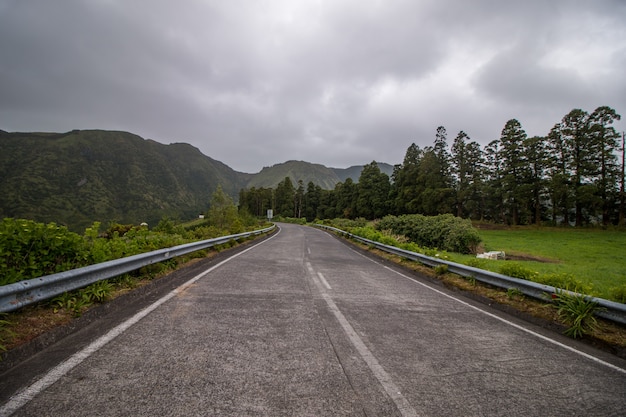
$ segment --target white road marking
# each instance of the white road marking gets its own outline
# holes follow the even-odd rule
[[[280,227],[278,232],[269,238],[226,259],[197,275],[185,283],[170,292],[163,297],[114,328],[90,344],[86,347],[55,367],[34,383],[13,395],[8,402],[0,407],[0,417],[7,417],[14,413],[33,399],[37,395],[56,382],[74,368],[111,341],[120,335],[160,306],[183,291],[203,277],[226,263],[268,241],[277,236],[280,232]]]
[[[396,270],[384,265],[377,261],[350,248],[355,253],[367,259],[372,262],[381,266],[407,279],[416,284],[420,285],[448,298],[453,300],[479,312],[536,337],[586,358],[592,361],[617,371],[626,375],[626,369],[619,367],[594,356],[581,351],[543,335],[508,320],[504,318],[489,312],[435,288],[425,283],[419,281]]]
[[[392,378],[380,364],[377,359],[371,352],[328,294],[323,290],[321,280],[315,279],[316,276],[322,277],[320,273],[316,274],[311,264],[308,261],[306,264],[315,284],[318,288],[322,297],[325,301],[329,308],[340,324],[348,338],[386,392],[396,405],[402,416],[407,417],[418,416],[417,412],[402,394],[399,388],[395,383]]]
[[[331,290],[332,288],[325,278],[321,272],[317,272],[317,274],[320,280],[328,290]]]

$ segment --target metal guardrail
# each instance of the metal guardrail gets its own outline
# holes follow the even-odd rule
[[[330,230],[379,249],[432,267],[447,265],[448,271],[464,277],[473,279],[497,287],[507,289],[516,289],[527,296],[546,301],[546,294],[554,294],[561,291],[572,295],[583,296],[587,299],[596,303],[600,308],[595,314],[600,317],[622,324],[626,324],[626,304],[580,294],[550,286],[512,277],[449,261],[420,254],[370,240],[336,228],[319,224],[315,226]]]
[[[232,240],[242,239],[268,232],[275,228],[275,224],[270,227],[254,231],[220,237],[176,246],[126,257],[101,263],[40,277],[11,284],[0,287],[0,312],[8,312],[51,298],[69,291],[81,288],[101,280],[112,278],[148,265],[160,262],[200,250],[226,243]]]

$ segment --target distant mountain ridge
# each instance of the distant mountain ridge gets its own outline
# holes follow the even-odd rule
[[[301,161],[291,161],[264,168],[256,174],[238,172],[224,164],[205,155],[191,145],[183,143],[164,144],[126,132],[97,130],[75,130],[64,133],[11,133],[0,130],[0,216],[24,218],[67,225],[73,230],[80,232],[95,221],[139,224],[143,221],[154,225],[164,216],[183,219],[192,218],[207,211],[210,197],[219,184],[236,201],[241,188],[260,187],[273,188],[288,175],[296,185],[300,179],[306,185],[311,182],[325,189],[333,189],[337,183],[352,178],[356,183],[363,166],[338,169]],[[391,173],[393,166],[379,163],[383,172]]]
[[[283,163],[273,165],[272,167],[265,167],[258,173],[253,175],[248,183],[246,188],[256,187],[274,188],[286,177],[290,177],[295,186],[301,179],[305,187],[310,181],[324,189],[333,189],[339,182],[343,182],[350,177],[354,182],[358,182],[363,166],[363,165],[349,167],[344,169],[338,168],[330,168],[320,164],[316,164],[308,162],[291,160]],[[393,166],[385,163],[377,163],[381,171],[391,176],[393,170]]]

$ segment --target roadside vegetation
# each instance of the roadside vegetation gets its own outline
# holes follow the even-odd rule
[[[231,199],[218,187],[211,199],[210,206],[204,218],[183,223],[164,218],[152,229],[144,225],[133,225],[111,224],[104,228],[97,221],[80,235],[54,223],[45,224],[23,219],[4,218],[0,224],[0,286],[98,263],[186,243],[259,229],[267,224],[243,212],[239,212]],[[198,251],[185,256],[150,265],[112,279],[97,282],[84,288],[57,296],[51,300],[11,313],[0,314],[0,352],[33,338],[50,328],[64,323],[82,314],[91,306],[105,302],[118,295],[145,284],[182,264],[197,258],[201,258],[238,243],[230,242],[208,250]]]
[[[626,233],[616,230],[560,228],[502,227],[492,230],[492,225],[479,225],[475,228],[469,222],[447,215],[431,217],[430,226],[416,220],[425,216],[414,215],[406,216],[389,216],[377,221],[338,219],[321,222],[350,232],[365,238],[415,252],[503,274],[623,303],[626,303],[626,258],[617,255],[626,247]],[[486,251],[504,251],[506,260],[477,259],[476,253]]]
[[[484,285],[471,278],[463,278],[449,273],[445,265],[431,269],[415,262],[369,248],[380,256],[390,259],[407,267],[436,277],[446,284],[479,294],[495,301],[542,319],[559,323],[565,327],[564,334],[576,338],[588,335],[622,349],[626,348],[626,329],[616,324],[597,320],[594,314],[600,307],[582,294],[623,302],[623,295],[626,289],[623,259],[615,263],[615,252],[626,245],[626,233],[595,229],[595,240],[585,239],[585,234],[576,229],[546,228],[508,228],[504,230],[478,230],[457,217],[455,223],[445,215],[430,218],[430,225],[426,226],[418,216],[412,221],[406,218],[414,216],[388,216],[382,220],[368,221],[364,219],[340,219],[317,221],[368,239],[414,252],[553,286],[559,288],[555,294],[547,294],[544,302],[526,298],[519,290],[511,289],[505,291]],[[505,250],[510,260],[477,259],[475,253],[485,250]],[[604,264],[603,273],[594,273],[591,265],[588,275],[578,273],[578,266],[585,263],[584,258],[593,258],[597,269]],[[457,242],[452,245],[457,251],[439,250],[438,240],[442,236],[457,236]],[[612,242],[600,249],[600,242]],[[545,243],[537,245],[537,239]],[[569,290],[582,295],[570,294]],[[430,247],[423,242],[432,242]],[[463,247],[464,242],[472,243]]]

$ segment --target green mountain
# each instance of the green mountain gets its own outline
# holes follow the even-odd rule
[[[343,169],[339,168],[331,168],[336,174],[341,182],[345,182],[346,178],[351,178],[355,184],[358,180],[364,167],[362,164],[357,166],[352,166],[348,168]],[[386,174],[391,177],[394,167],[391,165],[386,163],[376,162],[381,172]]]
[[[350,177],[356,183],[364,166],[356,166],[345,169],[328,168],[323,165],[300,161],[291,161],[264,168],[258,174],[248,174],[235,171],[226,165],[202,154],[198,149],[188,144],[180,143],[165,145],[127,132],[95,130],[76,130],[65,133],[10,133],[0,130],[0,217],[23,218],[66,225],[72,230],[81,232],[95,221],[134,224],[145,222],[153,226],[163,217],[190,219],[207,211],[210,198],[218,185],[236,201],[241,188],[261,187],[274,188],[289,175],[295,186],[300,179],[306,186],[311,181],[325,189],[333,189],[337,183]],[[387,164],[378,164],[382,171],[391,174],[393,167]]]
[[[250,188],[254,187],[275,188],[286,177],[290,177],[295,187],[301,179],[305,187],[310,181],[324,189],[334,189],[337,183],[343,182],[350,177],[355,183],[357,183],[364,166],[360,165],[343,169],[339,168],[329,168],[319,164],[315,164],[303,161],[294,161],[292,160],[269,167],[265,167],[258,174],[254,174],[248,183],[246,188]],[[390,176],[393,172],[393,166],[385,163],[377,163],[381,171]]]
[[[228,193],[235,196],[250,178],[250,174],[239,173],[220,162],[207,157],[191,145],[179,143],[166,145],[125,132],[93,130],[75,131],[65,133],[9,133],[0,131],[0,216],[25,218],[68,225],[73,230],[80,231],[95,221],[108,222],[156,224],[164,215],[174,218],[192,218],[207,210],[210,197],[219,184]]]
[[[271,167],[264,167],[259,173],[254,175],[247,184],[247,188],[262,188],[274,188],[287,177],[290,177],[295,187],[297,187],[298,180],[302,180],[305,187],[311,181],[315,184],[325,189],[333,189],[340,180],[336,173],[331,169],[319,164],[315,164],[302,161],[287,161],[287,162],[274,165]]]

